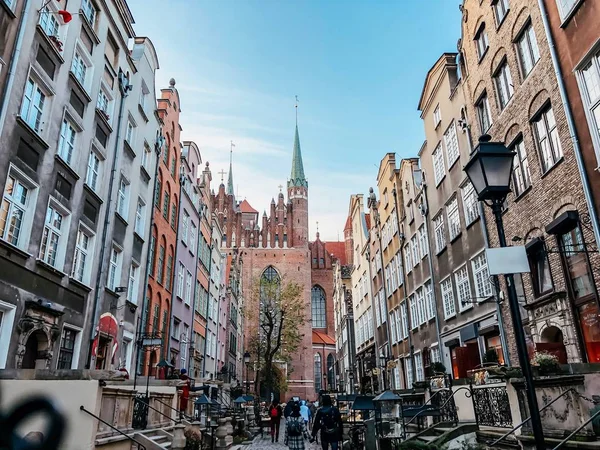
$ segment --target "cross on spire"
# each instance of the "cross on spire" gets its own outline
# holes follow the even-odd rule
[[[282,187],[281,183],[278,187],[280,191],[281,194],[282,191],[283,185]]]
[[[219,172],[217,173],[221,175],[221,183],[223,183],[224,179],[224,175],[228,172],[226,172],[223,170],[222,170]]]

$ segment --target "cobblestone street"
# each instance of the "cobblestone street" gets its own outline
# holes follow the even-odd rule
[[[266,428],[264,429],[264,433],[262,437],[259,435],[255,437],[251,445],[245,447],[241,445],[241,449],[246,448],[253,450],[261,450],[266,449],[275,450],[279,449],[283,450],[287,450],[288,447],[284,445],[285,431],[285,419],[282,419],[281,423],[279,441],[274,443],[271,442],[270,429]],[[318,450],[321,446],[315,442],[311,444],[307,439],[305,442],[305,450]]]

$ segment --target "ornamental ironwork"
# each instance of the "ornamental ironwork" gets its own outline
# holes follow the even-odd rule
[[[512,417],[508,395],[506,390],[506,386],[496,386],[494,387],[472,388],[472,398],[476,416],[479,425],[498,427],[512,427]]]
[[[457,410],[452,389],[442,389],[438,391],[437,390],[430,403],[438,409],[440,414],[438,417],[434,417],[434,421],[437,423],[441,422],[458,423],[458,419]]]
[[[149,397],[145,394],[137,394],[134,398],[133,414],[132,421],[132,428],[140,430],[142,429],[146,429],[148,420],[148,415],[149,409],[148,405],[149,401]]]

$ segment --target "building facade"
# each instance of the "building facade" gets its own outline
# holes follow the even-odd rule
[[[458,70],[457,53],[446,53],[439,58],[427,74],[419,105],[427,141],[419,155],[423,174],[429,212],[428,219],[429,239],[434,245],[433,257],[434,295],[439,301],[437,314],[440,330],[439,348],[445,365],[455,378],[465,378],[468,371],[476,368],[485,362],[492,362],[493,356],[486,357],[486,351],[495,350],[498,362],[505,363],[503,330],[498,323],[498,306],[494,279],[489,276],[484,250],[487,246],[485,220],[481,220],[479,203],[475,192],[462,168],[469,160],[472,148],[470,135],[467,123],[463,81]]]
[[[586,251],[594,241],[594,232],[587,219],[590,215],[560,93],[544,28],[543,17],[537,2],[512,0],[508,9],[504,0],[491,5],[473,0],[466,0],[462,7],[463,15],[461,39],[459,47],[469,126],[473,137],[489,133],[493,140],[503,142],[516,153],[512,185],[513,193],[508,196],[503,216],[507,239],[525,246],[532,273],[515,277],[518,294],[527,313],[523,317],[523,325],[529,337],[530,350],[551,350],[563,362],[593,361],[596,357],[594,325],[598,316],[598,295],[595,281],[598,277],[598,254]],[[507,327],[510,358],[516,360],[512,327]],[[498,246],[497,233],[490,231],[490,247]],[[503,311],[505,322],[513,324],[504,306]],[[486,221],[492,224],[491,212],[486,208]]]

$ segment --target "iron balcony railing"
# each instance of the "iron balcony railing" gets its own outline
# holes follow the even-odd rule
[[[133,443],[137,444],[138,450],[147,450],[145,446],[141,443],[130,436],[104,420],[90,411],[86,409],[82,404],[79,409],[84,412],[93,417],[121,435],[125,437],[125,438]]]

